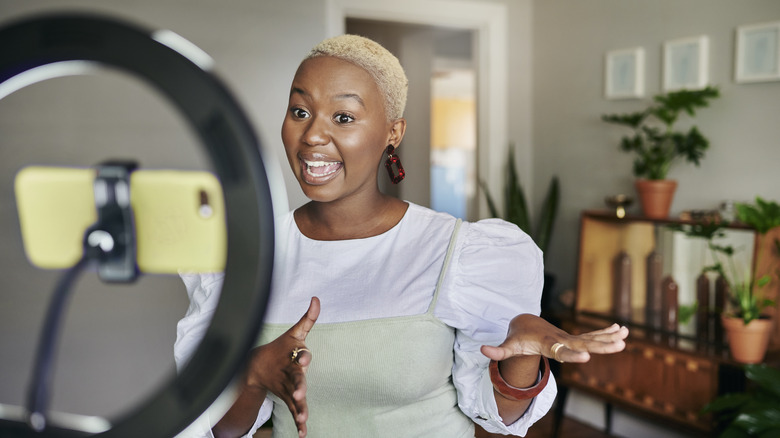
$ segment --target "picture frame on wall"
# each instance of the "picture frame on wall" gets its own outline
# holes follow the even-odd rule
[[[759,82],[780,80],[780,21],[776,22],[739,26],[736,32],[735,79],[737,83]]]
[[[645,59],[644,48],[640,47],[616,50],[607,52],[605,62],[605,98],[610,99],[621,99],[640,98],[644,97],[644,81]]]
[[[684,38],[666,41],[663,46],[663,90],[667,92],[685,89],[692,90],[702,89],[706,87],[709,79],[708,75],[709,57],[709,38],[703,35],[694,37]]]

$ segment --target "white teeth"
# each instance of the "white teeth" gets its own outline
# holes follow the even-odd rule
[[[309,175],[319,177],[326,176],[334,173],[339,170],[337,168],[324,173],[316,173],[312,172],[311,167],[306,167],[306,171]]]
[[[325,166],[331,164],[335,164],[331,162],[319,161],[312,161],[304,160],[304,161],[308,167],[320,167]]]
[[[307,173],[311,176],[318,177],[322,177],[330,175],[336,172],[340,169],[339,162],[313,161],[303,160],[306,166],[305,167]],[[321,168],[328,166],[333,166],[333,168],[325,172],[313,172],[313,168]]]

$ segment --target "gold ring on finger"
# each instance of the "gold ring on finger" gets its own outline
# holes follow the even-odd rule
[[[559,358],[559,355],[560,349],[564,347],[564,344],[559,342],[552,345],[551,350],[553,358],[553,359],[561,363],[565,362]]]
[[[304,347],[297,347],[292,350],[290,357],[291,361],[291,362],[298,363],[301,356],[304,351],[307,352],[311,353],[309,349]]]

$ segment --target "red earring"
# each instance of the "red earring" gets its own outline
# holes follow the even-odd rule
[[[395,149],[393,145],[388,145],[385,152],[387,153],[387,158],[385,162],[385,166],[388,172],[390,178],[393,184],[397,184],[405,178],[405,172],[403,167],[398,156],[394,154]],[[393,169],[393,165],[397,166],[398,174],[396,175]]]

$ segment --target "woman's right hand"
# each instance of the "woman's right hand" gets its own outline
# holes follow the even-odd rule
[[[306,399],[306,381],[305,374],[312,359],[311,353],[307,351],[302,351],[293,362],[291,355],[295,348],[305,348],[305,341],[308,334],[317,320],[320,310],[320,303],[318,297],[313,297],[307,311],[299,321],[286,332],[270,343],[253,349],[251,353],[250,363],[245,379],[246,386],[262,391],[269,391],[281,399],[288,407],[293,416],[299,432],[299,437],[305,437],[307,432],[306,423],[308,416],[308,409]]]

